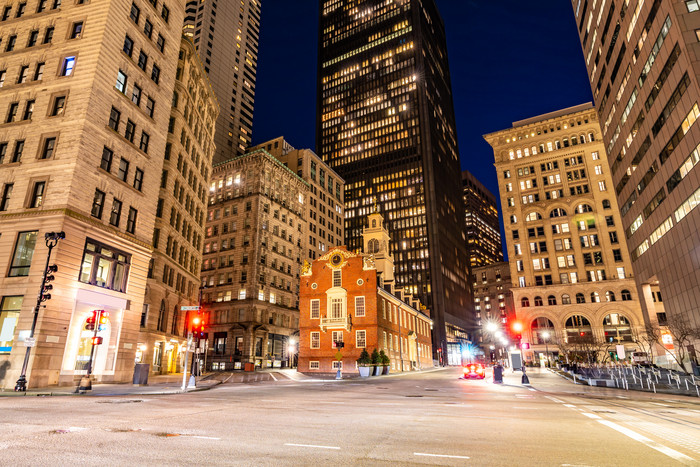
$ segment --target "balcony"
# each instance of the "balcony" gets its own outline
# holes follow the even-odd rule
[[[336,317],[332,318],[326,317],[321,318],[320,323],[320,328],[325,332],[329,329],[344,329],[349,332],[351,330],[352,324],[350,316],[347,315],[342,317]]]

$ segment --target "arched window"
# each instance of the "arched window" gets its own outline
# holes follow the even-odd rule
[[[571,137],[571,142],[573,146],[574,146],[578,144],[578,140],[576,135],[575,135]]]
[[[567,304],[571,304],[571,299],[569,295],[567,294],[563,294],[561,298],[562,302],[562,304],[566,305]]]
[[[517,223],[517,219],[516,215],[510,215],[510,222],[511,224],[515,224]]]
[[[178,317],[179,311],[179,307],[176,305],[174,308],[173,314],[173,318],[171,326],[171,334],[176,335],[178,335],[177,324],[179,316]]]
[[[600,303],[600,297],[598,293],[599,292],[592,292],[591,295],[591,303]]]
[[[580,142],[581,144],[585,144],[586,140],[584,133],[583,135],[582,133],[579,137]]]
[[[522,158],[522,151],[521,149],[517,149],[516,153],[517,157],[518,158]]]
[[[537,220],[542,220],[542,216],[539,213],[535,212],[530,212],[526,217],[526,222],[529,222]]]
[[[370,239],[368,243],[368,253],[371,254],[377,253],[379,250],[379,243],[377,239]]]
[[[565,137],[564,139],[563,137],[563,146],[565,147],[569,147],[569,139]]]
[[[551,344],[555,337],[555,331],[553,323],[548,318],[542,317],[537,317],[531,324],[532,338],[535,345],[548,343]]]
[[[529,307],[529,299],[527,297],[523,297],[521,300],[521,307]]]
[[[629,290],[625,289],[624,288],[621,292],[622,301],[630,301],[632,300],[632,296]]]
[[[579,339],[589,337],[592,335],[592,331],[590,323],[588,319],[580,315],[573,315],[566,320],[565,324],[567,336],[569,342],[575,341]]]
[[[559,140],[557,140],[556,139],[555,144],[556,149],[561,149],[561,144]]]
[[[628,319],[624,316],[616,313],[611,313],[604,318],[603,323],[605,338],[606,341],[612,343],[627,342],[631,342],[633,341],[630,323]]]
[[[595,141],[595,137],[594,132],[593,134],[592,132],[588,134],[589,143],[590,142],[591,142]]]
[[[532,145],[531,150],[532,155],[536,155],[537,153],[537,147]]]
[[[554,208],[550,213],[550,218],[567,216],[567,211],[562,208]]]
[[[547,149],[548,151],[552,151],[553,150],[553,146],[552,142],[547,142]]]
[[[509,153],[509,159],[511,160],[515,159],[515,155],[513,150],[510,150]]]
[[[544,153],[545,152],[545,148],[544,144],[540,144],[539,147],[539,149],[540,153]]]
[[[577,293],[576,296],[576,303],[578,304],[585,303],[585,296],[581,293]]]
[[[158,331],[165,332],[166,320],[166,305],[164,300],[161,300],[161,303],[158,316],[157,329]]]
[[[372,228],[376,228],[376,219],[373,219],[372,222]]]
[[[593,212],[593,210],[591,206],[587,204],[579,204],[576,208],[576,210],[575,210],[577,214],[581,214],[589,212]]]
[[[602,202],[602,205],[604,209],[610,209],[611,207],[610,201],[606,199],[605,198]]]
[[[614,292],[610,291],[606,291],[605,297],[607,302],[614,302],[616,301],[616,297]]]
[[[543,302],[542,297],[538,296],[535,296],[534,299],[534,306],[543,306]]]
[[[555,296],[554,295],[550,295],[549,297],[548,295],[548,305],[553,306],[553,305],[557,305],[557,301]]]

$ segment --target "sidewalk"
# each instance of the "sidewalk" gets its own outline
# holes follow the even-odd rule
[[[44,388],[32,388],[24,392],[15,392],[10,389],[0,389],[0,397],[45,396],[109,396],[177,394],[182,393],[182,373],[174,374],[150,376],[148,386],[133,385],[128,383],[113,383],[107,384],[93,383],[92,389],[84,394],[76,394],[76,386],[55,386]],[[197,378],[196,388],[187,390],[187,392],[193,392],[207,390],[222,383],[220,379],[212,378],[212,374]]]

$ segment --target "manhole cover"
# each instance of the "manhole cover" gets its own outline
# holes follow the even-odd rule
[[[420,398],[424,396],[420,395],[407,395],[404,397],[407,397]]]

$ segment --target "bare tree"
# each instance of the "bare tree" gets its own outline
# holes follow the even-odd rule
[[[679,314],[668,314],[666,324],[669,333],[673,338],[676,351],[670,353],[682,369],[687,372],[684,362],[688,356],[688,351],[687,346],[692,344],[693,340],[700,337],[700,329],[689,322],[687,317]]]
[[[661,335],[660,328],[651,324],[647,324],[642,328],[633,329],[632,335],[633,341],[639,345],[642,349],[650,357],[650,363],[653,363],[654,353],[654,346],[659,343]]]

